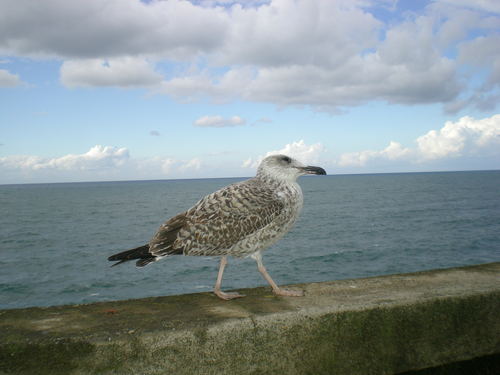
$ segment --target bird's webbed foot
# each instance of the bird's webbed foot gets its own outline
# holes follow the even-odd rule
[[[214,290],[214,294],[220,298],[224,300],[228,300],[245,297],[245,295],[237,293],[238,292],[224,292],[220,290]]]

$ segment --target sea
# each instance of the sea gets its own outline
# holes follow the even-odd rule
[[[108,256],[146,243],[164,220],[189,208],[203,196],[224,186],[242,180],[235,178],[210,179],[7,185],[0,185],[0,308],[7,309],[37,306],[90,303],[94,302],[211,291],[215,282],[219,258],[172,256],[143,268],[136,268],[132,262],[111,268]],[[304,193],[304,209],[294,227],[282,240],[264,252],[264,265],[278,284],[304,283],[366,277],[500,261],[500,171],[310,176],[298,179]],[[258,271],[254,260],[230,258],[224,275],[223,286],[226,290],[266,285]]]

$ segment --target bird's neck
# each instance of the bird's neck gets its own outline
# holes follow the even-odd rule
[[[263,170],[258,170],[256,176],[256,178],[266,183],[282,185],[282,184],[287,185],[292,185],[296,184],[296,177],[285,174],[273,173],[272,174],[267,172]]]
[[[295,191],[299,185],[296,180],[288,177],[283,177],[262,173],[256,175],[255,178],[262,183],[269,186],[273,186],[276,188],[284,187],[285,188],[291,188]],[[300,190],[300,186],[298,189]]]

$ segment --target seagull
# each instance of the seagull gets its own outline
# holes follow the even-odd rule
[[[108,261],[117,261],[113,266],[136,259],[136,267],[143,267],[151,263],[172,255],[203,256],[221,256],[219,269],[213,293],[224,301],[245,296],[241,294],[221,291],[222,279],[228,256],[239,257],[250,257],[255,260],[259,271],[272,288],[274,294],[280,296],[302,296],[304,292],[280,288],[271,277],[264,266],[262,259],[262,251],[275,243],[289,231],[298,217],[303,205],[303,196],[301,188],[296,181],[300,175],[326,175],[325,169],[314,166],[306,166],[287,155],[273,155],[262,159],[255,177],[227,186],[204,197],[191,208],[171,218],[162,224],[151,240],[145,245],[110,256]]]

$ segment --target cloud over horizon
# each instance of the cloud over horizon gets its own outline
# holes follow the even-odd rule
[[[495,115],[491,117],[479,120],[469,117],[462,117],[456,122],[448,121],[439,131],[435,130],[430,131],[416,140],[420,154],[423,159],[435,159],[447,157],[453,157],[480,152],[493,152],[500,155],[500,115]]]
[[[122,166],[129,158],[129,151],[125,148],[119,148],[108,146],[97,145],[90,148],[88,152],[81,154],[69,154],[64,156],[52,158],[44,158],[36,156],[20,155],[5,157],[0,157],[0,166],[9,169],[15,169],[37,171],[52,169],[53,170],[70,170],[74,171],[99,170]]]
[[[295,158],[305,164],[326,166],[331,171],[341,172],[347,170],[357,174],[360,167],[374,167],[381,164],[389,169],[402,163],[411,170],[429,170],[435,161],[455,159],[461,161],[477,158],[500,158],[500,114],[488,118],[478,119],[463,117],[455,122],[447,121],[441,129],[429,131],[416,139],[414,147],[406,147],[395,141],[390,141],[387,147],[381,150],[368,150],[344,153],[333,158],[321,142],[308,144],[303,140],[293,141],[276,150],[269,151],[265,154],[249,157],[240,161],[239,168],[232,170],[235,177],[257,168],[262,159],[272,154],[285,154]],[[125,179],[190,178],[204,175],[203,170],[209,170],[212,176],[227,176],[222,165],[204,158],[196,157],[184,160],[171,157],[162,157],[138,158],[131,156],[128,148],[96,145],[90,148],[87,152],[80,154],[72,154],[51,158],[44,158],[33,155],[16,155],[0,157],[0,183],[12,183],[19,180],[26,182],[33,181],[46,181],[47,176],[59,178],[60,181],[87,181],[105,178],[106,180]]]
[[[427,162],[440,159],[451,159],[460,157],[495,156],[500,156],[500,114],[491,117],[477,120],[469,116],[463,117],[455,122],[447,121],[441,129],[429,131],[415,140],[416,146],[412,148],[405,148],[400,143],[393,141],[383,150],[367,150],[356,152],[345,153],[341,155],[337,164],[342,167],[360,167],[377,160],[394,161],[403,161],[423,165]]]
[[[50,179],[57,178],[59,182],[106,180],[169,178],[173,176],[181,177],[190,172],[201,169],[202,162],[198,157],[190,160],[183,160],[166,157],[138,158],[131,157],[128,149],[123,147],[95,145],[86,152],[81,154],[70,154],[58,157],[47,158],[31,155],[13,155],[0,158],[0,170],[3,178],[0,178],[0,183],[9,183],[30,182],[46,182]]]
[[[312,164],[317,163],[320,155],[323,152],[324,148],[322,144],[318,143],[311,145],[307,145],[304,140],[301,140],[284,145],[283,149],[270,151],[265,154],[266,155],[261,155],[255,158],[249,158],[242,162],[242,168],[249,168],[256,169],[262,160],[268,156],[279,154],[283,154],[294,158],[305,164]]]

